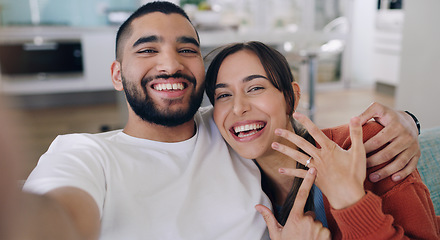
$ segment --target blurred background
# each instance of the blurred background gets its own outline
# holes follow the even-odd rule
[[[440,99],[439,91],[440,85],[438,70],[440,66],[440,27],[435,27],[440,21],[440,1],[435,0],[175,0],[189,15],[200,34],[203,55],[219,46],[232,42],[258,40],[267,43],[281,51],[288,59],[292,70],[303,91],[300,111],[309,114],[318,126],[324,128],[347,123],[350,117],[361,113],[371,102],[376,101],[393,108],[407,110],[414,113],[420,120],[423,128],[440,126],[440,113],[435,106]],[[23,178],[27,176],[36,163],[40,155],[46,151],[50,143],[57,135],[75,132],[99,132],[122,128],[126,119],[126,108],[123,95],[113,90],[110,77],[110,65],[114,58],[115,36],[118,26],[136,9],[149,0],[0,0],[0,93],[6,97],[11,116],[21,129],[28,155]]]

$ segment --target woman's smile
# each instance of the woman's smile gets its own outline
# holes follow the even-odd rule
[[[264,132],[266,124],[266,122],[262,121],[247,121],[245,122],[238,122],[231,127],[229,131],[236,140],[242,142],[246,142],[251,141],[257,138]]]

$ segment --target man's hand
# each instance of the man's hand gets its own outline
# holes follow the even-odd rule
[[[6,118],[11,115],[3,107],[3,97],[0,101],[0,180],[0,239],[11,239],[14,235],[13,229],[17,224],[17,213],[19,210],[17,203],[19,199],[18,180],[19,166],[21,158],[19,149],[16,146],[18,141],[15,134],[15,129],[12,129],[11,124],[12,120]]]
[[[19,186],[18,177],[23,157],[23,148],[21,143],[18,139],[17,130],[13,125],[14,121],[6,118],[10,115],[7,110],[0,106],[0,205],[0,239],[33,239],[31,240],[43,239],[47,240],[54,239],[72,240],[81,239],[98,239],[100,227],[100,219],[99,210],[93,198],[85,193],[78,189],[67,190],[59,189],[54,190],[49,196],[44,196],[22,192]],[[69,205],[77,205],[77,212],[72,211],[67,211]],[[64,203],[57,200],[62,198],[59,196],[64,196]],[[81,212],[83,216],[75,213]],[[84,229],[89,231],[79,232]],[[3,104],[0,98],[0,104]]]
[[[379,181],[391,175],[393,181],[398,181],[403,179],[416,169],[419,158],[421,154],[418,142],[418,129],[413,119],[406,113],[402,111],[396,111],[378,103],[373,103],[359,116],[362,125],[372,118],[379,123],[384,126],[384,129],[370,139],[364,144],[367,153],[371,152],[385,145],[385,147],[367,159],[367,166],[370,167],[376,166],[395,158],[393,161],[381,169],[369,175],[369,179],[373,182]]]

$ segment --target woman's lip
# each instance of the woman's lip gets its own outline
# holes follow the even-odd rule
[[[231,127],[229,131],[232,136],[236,141],[241,142],[247,142],[252,141],[262,135],[264,131],[267,124],[263,121],[243,121],[245,122],[240,122],[235,124]],[[239,137],[234,130],[235,127],[239,127],[247,125],[251,125],[252,124],[264,124],[263,128],[259,129],[251,130],[246,133],[242,132],[238,133]]]
[[[233,130],[237,127],[248,125],[255,124],[261,124],[266,125],[266,122],[261,120],[247,120],[245,121],[240,121],[233,124],[233,125],[229,128]]]

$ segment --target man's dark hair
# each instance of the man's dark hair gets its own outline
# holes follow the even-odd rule
[[[131,31],[131,25],[132,21],[147,14],[155,12],[160,12],[166,14],[170,14],[175,13],[180,15],[184,17],[192,24],[189,18],[185,12],[182,8],[170,2],[162,1],[151,2],[146,4],[142,6],[133,13],[119,28],[116,37],[116,58],[119,62],[122,56],[122,43],[124,39],[128,36]],[[199,36],[196,29],[194,28],[196,32],[199,41]]]

